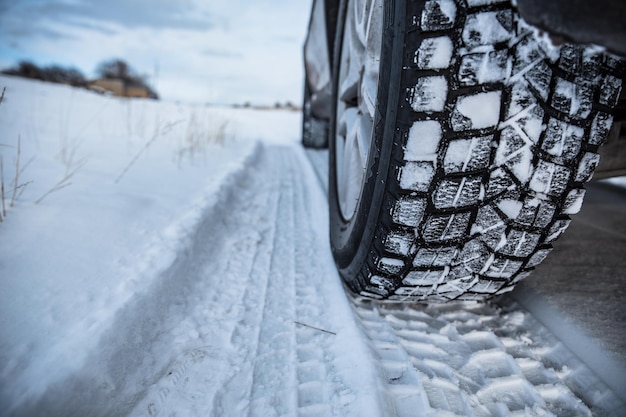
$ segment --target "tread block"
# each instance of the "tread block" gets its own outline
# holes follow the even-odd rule
[[[512,229],[506,235],[506,240],[500,243],[497,252],[504,255],[519,257],[527,257],[533,253],[538,244],[541,237],[540,233],[534,233]]]
[[[419,112],[440,112],[444,110],[444,108],[448,91],[448,84],[446,78],[443,76],[426,76],[418,79],[414,88],[410,89],[409,94],[409,101],[414,111]]]
[[[495,281],[483,279],[479,279],[471,288],[472,292],[480,294],[495,294],[505,285],[505,281]]]
[[[515,187],[515,183],[512,178],[510,174],[506,171],[500,168],[498,168],[490,173],[489,179],[486,192],[486,198],[491,198],[513,190]]]
[[[484,45],[491,45],[508,41],[512,37],[513,27],[513,16],[510,10],[505,11],[491,12],[481,12],[468,15],[463,29],[462,38],[466,46],[471,48]]]
[[[619,74],[623,74],[626,70],[626,60],[615,55],[608,53],[603,53],[603,62],[604,66]]]
[[[471,213],[470,211],[452,214],[433,215],[429,215],[423,227],[423,238],[430,243],[442,243],[463,238],[468,230]]]
[[[385,257],[380,259],[377,263],[377,267],[381,272],[392,275],[399,274],[405,266],[405,262],[403,260],[394,258]]]
[[[462,287],[466,290],[473,284],[476,279],[476,274],[466,268],[465,264],[463,265],[458,265],[451,268],[446,281],[453,284],[453,287],[446,287],[440,291],[444,292],[457,291]],[[441,285],[444,286],[443,282]]]
[[[433,201],[436,208],[441,209],[459,207],[468,207],[477,203],[481,197],[482,185],[482,176],[470,176],[461,178],[445,179],[439,182],[433,196]]]
[[[473,239],[465,244],[454,261],[455,266],[451,272],[451,275],[458,278],[473,274],[479,274],[490,261],[492,254],[478,239]]]
[[[552,220],[556,212],[557,208],[555,204],[550,201],[542,200],[532,197],[526,197],[521,210],[515,220],[515,222],[521,225],[531,227],[543,228],[547,227]]]
[[[604,78],[602,85],[600,89],[600,95],[599,99],[600,103],[604,104],[608,106],[615,106],[618,102],[622,87],[622,80],[614,76],[609,75]]]
[[[444,270],[429,270],[425,271],[410,271],[402,282],[405,286],[431,286],[435,285],[440,282],[445,278],[446,274]]]
[[[555,164],[551,162],[541,160],[535,170],[529,185],[530,189],[536,192],[557,197],[561,195],[565,190],[571,174],[571,170],[564,166]]]
[[[408,256],[412,246],[414,242],[414,234],[406,231],[399,230],[395,230],[388,233],[385,239],[384,247],[391,253],[402,256]]]
[[[551,104],[554,109],[581,119],[588,117],[591,112],[593,100],[593,88],[583,78],[577,78],[575,82],[568,81],[558,77],[557,82],[552,98]]]
[[[422,30],[427,31],[435,31],[449,29],[453,28],[456,20],[457,7],[453,0],[430,0],[426,2],[420,21]]]
[[[583,53],[584,49],[581,45],[564,44],[560,49],[560,55],[558,65],[561,69],[572,74],[579,74],[582,72],[583,64]]]
[[[538,143],[544,130],[543,122],[544,118],[544,111],[534,94],[530,91],[528,87],[522,84],[517,84],[512,88],[511,95],[511,99],[507,113],[508,120],[502,126],[509,126],[518,130],[518,134],[522,135],[528,142],[534,144]]]
[[[578,156],[585,134],[584,129],[553,118],[550,118],[542,147],[543,150],[554,157],[555,162],[566,163],[570,163]]]
[[[361,295],[368,298],[377,299],[385,299],[389,296],[389,292],[386,290],[382,288],[377,287],[370,285],[365,285],[364,290],[360,292],[360,296]]]
[[[370,287],[374,286],[382,293],[388,294],[396,285],[391,279],[382,276],[376,275],[372,275],[370,278]]]
[[[589,181],[592,177],[595,170],[599,162],[600,158],[598,154],[590,152],[586,152],[582,157],[579,163],[577,171],[575,178],[575,181],[580,182],[585,182]]]
[[[396,202],[392,212],[392,218],[395,223],[407,226],[414,227],[418,226],[422,220],[427,203],[426,199],[422,199],[413,197],[402,197]]]
[[[495,202],[498,209],[509,219],[514,220],[518,218],[523,209],[523,202],[517,198],[513,198],[509,196],[504,197],[499,199]]]
[[[564,201],[562,213],[570,215],[577,214],[581,210],[586,190],[581,188],[582,189],[574,189],[569,191]]]
[[[442,37],[429,38],[422,41],[419,48],[415,53],[414,63],[421,69],[428,69],[432,70],[437,69],[445,69],[449,67],[451,63],[454,47],[451,39],[446,36],[440,36]]]
[[[532,176],[532,165],[527,162],[532,160],[533,152],[532,146],[525,136],[521,135],[519,131],[511,127],[506,127],[501,131],[500,140],[496,153],[494,164],[497,166],[506,166],[509,170],[521,184],[526,184]]]
[[[456,280],[449,280],[443,283],[436,288],[438,294],[450,300],[456,299],[464,294],[469,288],[475,280],[469,277],[464,279]]]
[[[503,238],[507,227],[505,222],[494,208],[489,205],[480,208],[475,223],[472,228],[472,235],[479,234],[479,240],[487,245],[492,251],[496,249]]]
[[[434,177],[435,173],[434,163],[430,162],[407,162],[404,166],[399,169],[398,178],[401,189],[421,192],[427,192]]]
[[[550,249],[546,248],[547,249],[541,249],[539,250],[534,254],[532,256],[529,260],[526,265],[528,268],[537,266],[538,265],[546,258],[551,251],[553,249],[549,248]]]
[[[589,143],[593,145],[600,145],[605,143],[609,136],[612,124],[613,124],[613,116],[607,113],[602,112],[598,112],[594,118],[592,124],[591,130],[589,138]]]
[[[552,76],[552,71],[545,61],[541,61],[536,63],[524,74],[524,78],[543,100],[546,101],[548,97],[549,88]]]
[[[558,238],[569,226],[571,220],[560,219],[560,220],[555,221],[548,231],[547,236],[544,241],[546,243],[552,242]]]
[[[413,123],[408,132],[406,146],[404,154],[404,160],[409,161],[419,162],[426,161],[430,161],[434,163],[437,159],[437,155],[442,137],[443,131],[441,124],[433,120],[426,120],[422,121],[417,121]]]
[[[508,54],[507,50],[492,50],[492,51],[468,54],[462,57],[458,77],[460,84],[466,86],[474,86],[489,83],[498,82],[506,78],[508,66]]]
[[[413,267],[429,267],[431,266],[436,267],[443,267],[449,265],[456,256],[458,252],[458,248],[455,246],[450,247],[430,248],[423,248],[419,249],[413,261]]]
[[[443,160],[443,167],[446,174],[482,170],[488,168],[490,164],[491,150],[492,149],[493,135],[478,137],[467,139],[459,139],[450,141]]]
[[[603,57],[604,53],[596,49],[592,48],[585,48],[582,54],[582,71],[581,73],[583,77],[589,80],[595,80],[600,72],[607,72],[602,67]]]
[[[498,278],[505,279],[510,277],[519,272],[522,267],[523,261],[513,260],[506,258],[500,257],[496,255],[488,265],[484,265],[487,267],[483,273],[484,276],[492,278]]]
[[[543,57],[541,50],[537,41],[531,32],[528,32],[519,42],[513,52],[514,57],[513,62],[512,75],[514,76],[518,74],[527,72],[530,68],[541,61]]]

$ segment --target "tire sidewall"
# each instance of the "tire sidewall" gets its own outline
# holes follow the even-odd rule
[[[379,231],[377,229],[384,199],[393,147],[402,67],[404,19],[405,0],[384,0],[383,10],[384,16],[381,55],[381,67],[379,78],[375,119],[365,178],[355,213],[350,219],[345,219],[339,205],[336,165],[336,145],[337,99],[344,29],[346,24],[347,8],[351,0],[341,0],[333,65],[332,109],[329,130],[329,187],[330,233],[331,248],[340,274],[351,289],[358,292],[366,283],[359,273],[364,270],[364,263],[374,261],[370,251],[372,242]]]

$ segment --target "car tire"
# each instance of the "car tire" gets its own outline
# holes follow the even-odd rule
[[[331,246],[337,267],[348,288],[360,296],[393,301],[444,302],[455,300],[483,300],[509,291],[548,255],[556,238],[568,227],[571,215],[580,211],[585,186],[598,162],[598,147],[608,136],[625,69],[623,61],[596,48],[571,45],[552,46],[549,39],[525,24],[509,0],[430,0],[423,2],[404,0],[346,0],[341,3],[334,63],[333,109],[329,129],[329,189]]]

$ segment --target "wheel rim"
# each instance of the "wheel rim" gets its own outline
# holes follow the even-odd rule
[[[374,123],[378,88],[382,31],[383,25],[382,0],[350,0],[348,6],[342,44],[338,80],[335,149],[337,191],[339,204],[343,217],[347,220],[351,219],[356,212],[367,170]]]

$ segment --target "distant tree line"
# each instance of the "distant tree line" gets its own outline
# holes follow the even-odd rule
[[[69,85],[76,87],[89,87],[89,81],[80,70],[73,67],[65,67],[58,65],[54,65],[41,67],[29,61],[21,61],[14,67],[0,71],[0,73],[10,75],[50,82]],[[148,98],[158,99],[158,95],[154,89],[147,83],[146,76],[138,75],[134,69],[124,61],[120,59],[113,59],[104,61],[97,66],[96,73],[97,77],[102,79],[122,81],[126,87],[136,87],[145,88],[148,92]]]
[[[57,83],[66,84],[78,87],[83,87],[87,85],[87,80],[83,74],[77,69],[69,67],[63,67],[58,65],[54,65],[45,67],[40,67],[29,61],[20,61],[16,67],[11,68],[0,71],[4,74],[19,76],[21,77]]]

